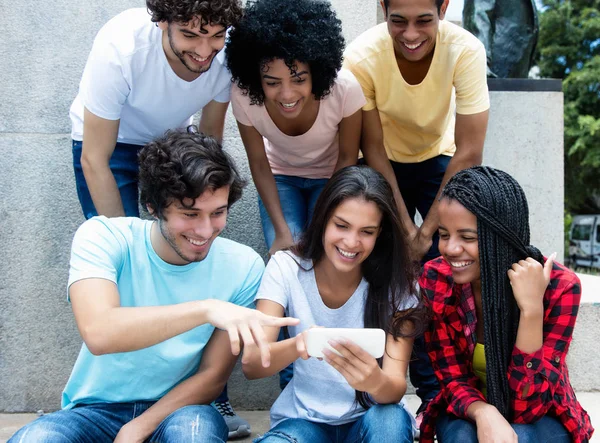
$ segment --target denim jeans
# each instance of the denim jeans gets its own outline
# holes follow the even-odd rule
[[[137,153],[142,146],[122,143],[117,143],[114,151],[109,162],[109,166],[115,178],[120,194],[126,217],[127,216],[139,217],[138,200],[138,164]],[[81,162],[82,142],[74,140],[72,142],[73,162],[77,193],[85,218],[88,219],[98,214],[93,203],[83,172]]]
[[[312,179],[292,176],[280,175],[274,176],[284,218],[291,232],[294,239],[297,240],[307,226],[312,216],[316,201],[328,179]],[[275,239],[275,231],[272,222],[262,201],[259,196],[259,209],[263,232],[268,250],[270,248]]]
[[[442,155],[419,163],[404,163],[390,162],[394,171],[401,193],[411,219],[414,219],[417,209],[424,220],[432,205],[438,192],[451,157]],[[421,399],[423,403],[418,412],[422,410],[431,399],[436,395],[440,388],[425,347],[424,336],[419,336],[414,341],[412,357],[409,366],[409,372],[411,383],[416,387],[416,393]],[[437,232],[433,236],[433,244],[423,259],[422,264],[439,256],[438,244],[439,240]]]
[[[68,410],[63,410],[43,416],[19,430],[9,441],[9,443],[112,443],[121,427],[144,412],[154,404],[154,402],[138,402],[134,403],[107,403],[81,406]],[[145,442],[173,443],[198,441],[215,443],[227,441],[228,431],[227,425],[217,410],[210,406],[204,405],[195,405],[181,408],[175,411],[165,418]]]
[[[413,439],[412,419],[403,406],[396,404],[387,405],[376,405],[372,407],[360,418],[356,421],[341,425],[330,425],[308,421],[303,419],[286,419],[262,436],[254,440],[254,443],[337,443],[412,443]]]
[[[519,443],[569,443],[572,441],[570,433],[567,430],[555,417],[545,416],[533,424],[510,424],[517,435]],[[470,421],[458,418],[444,413],[437,418],[436,427],[437,438],[439,443],[476,443],[478,442],[476,425]]]

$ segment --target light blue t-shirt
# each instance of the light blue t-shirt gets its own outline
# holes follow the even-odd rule
[[[332,328],[364,328],[364,312],[369,286],[364,277],[350,298],[340,308],[332,309],[325,305],[319,293],[311,260],[303,260],[287,251],[278,251],[270,260],[266,268],[256,299],[270,300],[279,304],[285,309],[286,315],[300,319],[300,324],[287,327],[292,338],[314,325]],[[355,391],[338,371],[326,362],[312,357],[306,360],[299,359],[294,362],[294,373],[292,379],[276,400],[271,409],[271,428],[286,419],[295,418],[331,425],[342,425],[356,420],[366,412],[355,400]],[[399,311],[417,306],[418,301],[414,295],[409,295],[398,306]]]
[[[262,258],[249,247],[221,237],[215,239],[206,258],[202,261],[182,266],[168,264],[158,256],[151,245],[150,234],[152,222],[136,218],[116,218],[94,217],[83,224],[76,232],[72,247],[68,286],[79,280],[90,278],[102,278],[117,283],[122,307],[132,307],[168,305],[203,299],[218,299],[246,307],[253,307],[253,300],[259,286],[264,267]],[[146,400],[158,400],[179,383],[194,374],[198,369],[203,350],[215,329],[211,324],[205,324],[156,345],[136,351],[94,356],[84,343],[62,396],[62,408],[70,408],[76,405],[103,402],[128,402]]]

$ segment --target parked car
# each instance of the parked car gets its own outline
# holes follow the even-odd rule
[[[568,253],[570,262],[572,266],[596,268],[600,269],[600,214],[594,214],[590,215],[582,215],[574,216],[571,227],[570,236],[569,249]]]

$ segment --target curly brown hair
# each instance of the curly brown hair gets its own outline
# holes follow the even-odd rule
[[[192,133],[180,130],[169,130],[162,136],[144,146],[138,153],[140,201],[144,207],[150,206],[152,213],[164,220],[164,209],[177,200],[185,207],[184,200],[194,200],[207,190],[214,190],[229,186],[228,208],[241,197],[245,182],[240,176],[231,157],[224,152],[220,144],[212,137],[199,133]]]
[[[227,27],[236,25],[242,16],[242,8],[240,0],[146,0],[146,5],[153,22],[159,22],[164,21],[168,23],[178,22],[179,23],[188,23],[198,17],[201,17],[201,24],[222,25]]]

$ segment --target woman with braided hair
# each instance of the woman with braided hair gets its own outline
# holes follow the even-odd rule
[[[578,403],[569,380],[566,359],[579,305],[581,290],[578,276],[554,260],[556,253],[545,259],[537,248],[531,245],[527,201],[520,185],[507,173],[488,167],[478,166],[458,172],[443,189],[439,206],[440,257],[427,263],[419,283],[432,315],[431,325],[425,336],[431,361],[442,388],[426,410],[421,428],[421,442],[432,442],[435,431],[439,442],[588,442],[593,432],[588,414]]]

